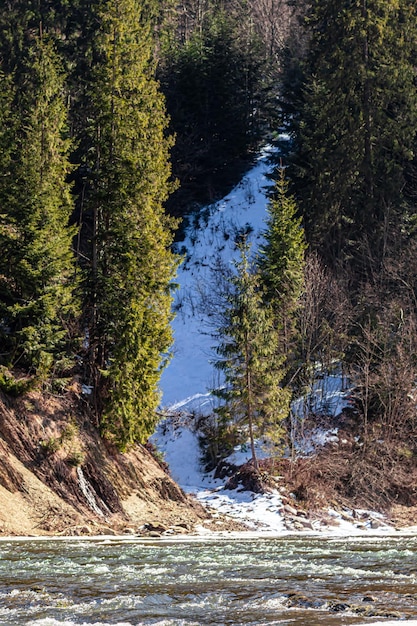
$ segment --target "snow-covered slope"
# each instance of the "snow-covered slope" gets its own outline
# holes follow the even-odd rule
[[[216,373],[210,360],[214,341],[209,332],[201,294],[209,289],[213,281],[215,265],[218,259],[227,265],[235,255],[235,239],[238,234],[249,227],[252,231],[251,240],[254,246],[258,244],[265,226],[266,211],[267,205],[266,188],[272,184],[266,179],[272,168],[269,160],[273,148],[267,147],[260,156],[256,164],[230,193],[220,201],[206,207],[188,227],[185,240],[178,246],[179,252],[185,256],[185,260],[179,270],[177,280],[179,286],[175,302],[176,317],[173,323],[174,337],[174,355],[172,361],[163,373],[161,383],[162,395],[162,406],[174,410],[197,410],[201,412],[209,412],[211,405],[210,389],[216,385]]]
[[[247,522],[251,528],[262,528],[279,532],[283,530],[283,522],[279,513],[282,503],[279,493],[265,495],[223,490],[223,482],[203,473],[201,466],[198,433],[194,432],[193,420],[186,417],[194,414],[207,415],[211,412],[214,400],[209,391],[218,384],[215,369],[211,361],[215,341],[206,325],[203,293],[210,290],[218,260],[227,265],[236,255],[236,237],[244,230],[251,231],[250,240],[255,248],[261,241],[267,215],[267,188],[271,186],[268,176],[272,169],[270,159],[272,148],[266,147],[253,167],[230,193],[220,201],[206,207],[188,228],[185,239],[178,247],[180,252],[185,255],[185,260],[179,271],[177,279],[179,287],[176,297],[175,308],[177,313],[173,325],[175,342],[173,359],[162,375],[161,386],[163,394],[162,403],[164,410],[172,414],[181,414],[180,421],[169,419],[160,426],[153,439],[168,463],[173,477],[187,492],[193,493],[202,503]],[[239,458],[230,459],[236,463],[242,463],[249,459],[248,452],[239,452]]]
[[[169,418],[159,426],[157,433],[153,436],[153,441],[162,452],[169,465],[171,474],[174,479],[186,492],[191,493],[204,505],[221,513],[229,515],[246,524],[248,529],[275,532],[281,532],[285,530],[284,522],[281,513],[283,505],[281,495],[279,491],[269,494],[256,494],[241,490],[228,490],[224,488],[225,481],[213,478],[213,473],[204,473],[200,462],[201,452],[198,439],[198,432],[194,431],[193,418],[184,414],[174,419]],[[246,450],[238,450],[229,458],[230,462],[241,464],[248,460],[250,456]],[[258,454],[263,455],[261,449]]]
[[[251,529],[281,533],[289,526],[285,524],[284,507],[288,500],[278,489],[273,493],[260,495],[241,490],[225,490],[225,480],[215,480],[212,475],[203,473],[200,460],[199,434],[196,430],[194,415],[206,416],[211,413],[214,400],[209,391],[219,383],[211,360],[215,338],[209,334],[201,293],[210,292],[218,257],[226,267],[236,255],[235,237],[243,230],[250,231],[252,244],[256,248],[262,239],[267,213],[267,188],[271,185],[268,176],[272,168],[270,161],[272,148],[266,148],[254,166],[234,189],[224,199],[205,208],[188,228],[185,239],[178,248],[186,258],[178,273],[179,289],[177,293],[175,306],[177,314],[173,324],[175,341],[173,360],[163,374],[161,384],[163,394],[162,405],[164,411],[171,416],[159,426],[153,440],[169,465],[172,476],[184,490],[195,495],[201,503],[246,522]],[[321,379],[314,388],[309,407],[317,411],[325,408],[337,416],[347,403],[343,377],[336,375]],[[337,440],[337,432],[318,431],[306,441],[300,440],[301,452],[308,453],[331,438]],[[229,461],[238,465],[249,459],[251,455],[245,450],[236,450]],[[339,520],[338,530],[357,531],[356,527],[333,512],[334,518]],[[306,408],[303,400],[294,403],[293,411],[301,416]],[[315,530],[312,523],[309,528]]]

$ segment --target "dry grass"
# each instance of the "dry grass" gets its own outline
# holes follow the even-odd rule
[[[281,470],[288,488],[309,508],[321,508],[331,503],[335,503],[387,512],[396,504],[408,507],[417,505],[417,447],[411,448],[402,441],[388,442],[378,440],[367,446],[351,444],[335,446],[327,446],[314,456],[284,461]]]

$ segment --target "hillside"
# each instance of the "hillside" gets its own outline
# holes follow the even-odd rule
[[[329,509],[334,506],[341,511],[355,508],[355,499],[336,502],[330,484],[312,477],[311,468],[317,465],[318,459],[311,458],[299,477],[302,483],[308,471],[321,505],[285,498],[282,494],[293,492],[297,480],[283,472],[277,493],[256,494],[226,485],[227,479],[214,481],[198,467],[199,454],[196,437],[189,434],[181,439],[182,431],[173,438],[175,449],[167,450],[159,436],[156,444],[163,449],[173,475],[185,491],[167,474],[165,463],[160,464],[144,446],[137,446],[123,455],[100,438],[91,423],[91,415],[79,384],[75,381],[70,388],[60,396],[32,391],[16,399],[0,392],[0,536],[83,535],[103,535],[126,534],[146,536],[192,533],[204,529],[213,531],[263,529],[281,531],[288,527],[288,515],[294,516],[294,506],[301,509],[303,522],[306,513],[312,529],[328,529]],[[417,521],[417,506],[392,504],[384,511],[389,524],[397,528],[414,526]],[[336,450],[330,448],[327,456],[321,454],[320,467],[331,462]],[[167,441],[171,441],[172,433],[165,426]],[[356,519],[352,519],[348,529],[355,530]],[[292,505],[286,510],[284,500]],[[348,519],[341,514],[341,524]]]
[[[263,525],[279,532],[285,527],[281,494],[252,494],[241,489],[228,490],[226,483],[230,475],[219,477],[201,467],[200,440],[215,435],[217,397],[211,391],[221,383],[214,366],[218,338],[212,321],[213,303],[219,267],[229,268],[236,256],[236,235],[248,229],[254,247],[262,246],[267,212],[267,191],[273,150],[267,145],[256,162],[231,192],[219,201],[205,207],[185,230],[180,249],[186,259],[178,271],[175,309],[173,358],[161,379],[165,412],[173,417],[157,429],[153,440],[169,465],[173,477],[183,489],[196,495],[199,501],[220,511],[255,524],[260,520]],[[294,459],[287,454],[278,462],[279,486],[289,493],[298,495],[290,504],[322,519],[331,507],[341,511],[363,510],[378,511],[396,527],[413,526],[417,523],[417,504],[415,450],[415,427],[407,421],[407,411],[414,411],[401,382],[393,380],[392,399],[402,394],[406,401],[398,405],[397,433],[382,412],[368,424],[368,442],[365,446],[359,391],[348,375],[344,374],[338,360],[326,357],[326,349],[331,348],[332,335],[318,334],[324,346],[325,363],[305,362],[312,375],[302,380],[293,396],[291,431]],[[310,287],[313,293],[324,292],[323,300],[315,302],[320,311],[316,323],[326,329],[325,307],[336,308],[333,290],[320,283],[321,275],[317,267],[312,266]],[[251,458],[249,445],[244,444],[245,454],[233,452],[227,460],[231,471],[241,472],[240,465]],[[211,469],[214,465],[211,458],[205,458]],[[346,347],[352,349],[352,341]]]
[[[206,511],[181,490],[144,447],[138,446],[123,455],[111,447],[106,447],[89,420],[87,407],[78,384],[74,384],[63,396],[55,396],[34,391],[15,399],[0,392],[0,535],[36,535],[63,534],[67,535],[164,532],[181,533],[191,531],[197,523],[210,526],[211,522]]]

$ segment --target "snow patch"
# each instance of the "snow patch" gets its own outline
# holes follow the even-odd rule
[[[93,488],[84,475],[81,467],[78,466],[76,469],[77,473],[79,486],[81,491],[86,499],[87,503],[91,510],[95,512],[99,517],[105,517],[105,514],[98,505],[95,496],[95,492]],[[105,507],[107,513],[110,513],[109,509],[103,504]]]

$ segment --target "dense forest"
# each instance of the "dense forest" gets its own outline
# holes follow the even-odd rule
[[[366,493],[380,505],[395,498],[409,504],[417,499],[413,474],[417,449],[416,373],[417,369],[417,12],[413,0],[52,0],[6,0],[0,10],[0,388],[11,395],[36,387],[59,390],[75,375],[91,389],[91,420],[105,438],[124,450],[132,444],[146,442],[156,426],[161,370],[170,362],[172,298],[179,258],[171,246],[195,210],[233,186],[264,142],[276,143],[278,153],[263,249],[252,256],[249,235],[236,242],[241,256],[224,282],[218,313],[218,366],[228,384],[222,389],[215,437],[218,457],[241,436],[243,422],[252,440],[254,466],[258,469],[253,440],[260,433],[268,433],[280,450],[292,444],[291,396],[309,393],[318,377],[342,368],[352,387],[351,429],[355,434],[347,465],[338,458],[308,469],[299,466],[300,492],[319,479],[335,480],[345,494]]]

